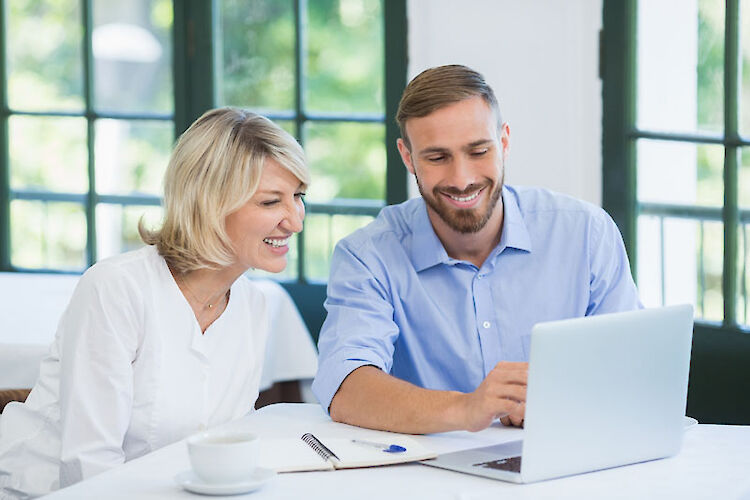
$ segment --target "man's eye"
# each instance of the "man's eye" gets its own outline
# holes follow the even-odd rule
[[[428,157],[428,161],[432,162],[436,162],[443,161],[445,158],[444,154],[440,156],[438,156]]]
[[[485,155],[488,151],[488,148],[486,148],[479,150],[475,150],[471,152],[471,156],[481,156]]]

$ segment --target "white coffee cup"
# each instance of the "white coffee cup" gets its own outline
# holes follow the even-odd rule
[[[206,482],[215,483],[232,483],[250,479],[256,467],[259,453],[258,436],[249,432],[233,431],[216,431],[208,430],[192,436],[187,439],[188,452],[192,467],[196,475]]]

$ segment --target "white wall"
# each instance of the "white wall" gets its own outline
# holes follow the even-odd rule
[[[502,112],[511,129],[511,151],[506,176],[507,183],[544,186],[601,205],[601,84],[598,74],[598,53],[602,0],[410,0],[408,4],[409,48],[409,79],[428,67],[456,63],[466,65],[483,73],[499,99]]]

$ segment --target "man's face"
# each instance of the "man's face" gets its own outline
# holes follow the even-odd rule
[[[481,97],[477,96],[443,107],[424,117],[409,119],[406,123],[406,133],[410,141],[411,149],[399,138],[398,145],[403,161],[411,173],[415,175],[420,192],[428,206],[451,229],[460,233],[475,233],[481,230],[491,218],[501,194],[504,174],[504,164],[508,150],[509,129],[506,123],[498,130],[497,118],[491,108]]]

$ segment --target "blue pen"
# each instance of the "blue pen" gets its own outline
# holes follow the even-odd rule
[[[391,453],[398,453],[405,452],[406,448],[402,446],[393,444],[387,444],[381,443],[362,440],[352,439],[351,442],[380,449],[384,452]]]

